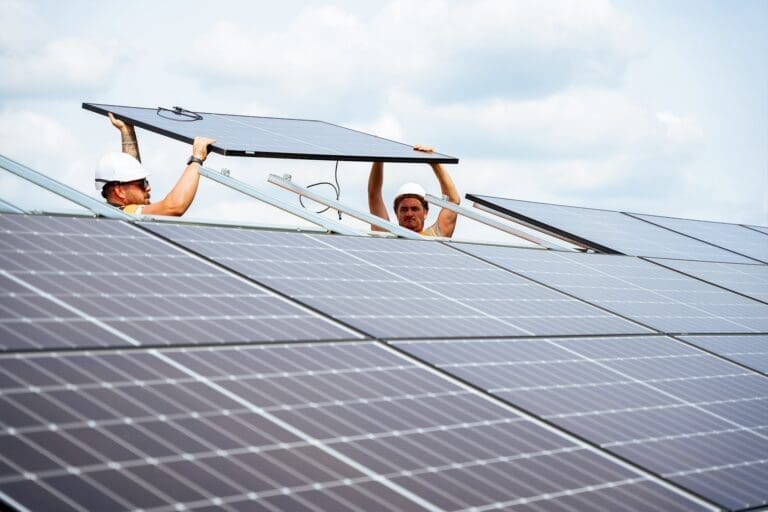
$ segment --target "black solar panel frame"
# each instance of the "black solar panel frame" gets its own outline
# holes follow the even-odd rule
[[[348,154],[324,154],[260,151],[229,149],[213,143],[210,147],[211,152],[227,156],[317,160],[350,161],[372,162],[374,161],[400,163],[436,163],[455,164],[459,162],[458,158],[444,154],[413,151],[414,157],[397,157],[376,155]],[[140,109],[159,112],[166,111],[173,113],[174,109],[137,107],[118,105],[99,104],[84,102],[82,108],[105,116],[111,112],[117,118],[130,123],[136,126],[185,143],[193,144],[193,138],[156,126],[136,118],[112,111],[109,107]],[[249,117],[263,119],[310,122],[319,123],[340,130],[344,130],[384,141],[391,144],[401,145],[408,148],[413,148],[406,144],[327,122],[316,120],[236,115],[240,117]],[[236,114],[225,114],[205,112],[194,112],[183,110],[189,116],[198,116],[212,115],[223,116]],[[215,138],[216,134],[201,134]]]

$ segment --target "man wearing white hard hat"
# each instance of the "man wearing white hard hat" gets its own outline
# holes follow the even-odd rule
[[[148,181],[149,171],[141,165],[138,143],[133,126],[118,119],[109,113],[110,122],[121,131],[121,135],[123,152],[114,152],[104,155],[98,163],[95,174],[95,185],[107,202],[129,214],[142,214],[180,216],[186,212],[195,196],[199,182],[199,168],[207,157],[209,144],[215,143],[214,139],[203,137],[195,137],[191,154],[183,173],[176,184],[166,197],[155,203],[150,202],[151,187]]]
[[[420,185],[415,183],[406,183],[400,187],[394,198],[394,211],[399,225],[425,236],[446,237],[451,237],[454,232],[458,215],[454,212],[446,209],[441,210],[435,223],[425,228],[429,205],[425,198],[426,193],[424,188]],[[389,215],[382,195],[383,177],[383,162],[374,162],[369,176],[368,191],[369,210],[373,214],[389,221]],[[459,204],[460,198],[454,183],[447,171],[438,163],[430,163],[432,169],[440,185],[442,195],[447,197],[448,201]],[[425,146],[414,146],[415,151],[433,152],[432,148]],[[383,229],[372,225],[371,229],[377,231],[383,231]]]

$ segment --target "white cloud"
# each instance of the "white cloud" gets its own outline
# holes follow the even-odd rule
[[[578,7],[571,2],[511,2],[494,0],[481,2],[390,2],[374,15],[367,18],[333,6],[306,6],[293,20],[270,31],[256,31],[245,21],[228,19],[214,23],[204,38],[196,39],[185,65],[207,84],[224,81],[247,84],[258,94],[274,94],[274,101],[307,105],[332,103],[339,109],[350,102],[374,107],[391,90],[400,89],[434,100],[456,100],[473,96],[534,95],[558,89],[571,83],[609,78],[614,81],[622,74],[625,61],[632,49],[629,23],[606,1],[579,2]]]
[[[704,134],[703,130],[698,123],[694,116],[684,116],[678,115],[668,112],[660,112],[656,114],[657,120],[663,125],[667,138],[672,141],[681,143],[696,142],[700,141]]]
[[[25,49],[9,51],[0,54],[0,66],[3,70],[0,80],[0,92],[12,95],[46,94],[89,90],[105,84],[109,79],[117,61],[115,52],[109,49],[109,45],[99,44],[79,38],[69,37],[48,42],[38,49]]]

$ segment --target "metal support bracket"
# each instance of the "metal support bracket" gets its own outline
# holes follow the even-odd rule
[[[27,211],[8,202],[4,200],[0,199],[0,213],[28,213]]]
[[[134,220],[135,217],[127,214],[105,203],[21,164],[0,154],[0,167],[26,180],[39,186],[89,210],[95,214],[108,218],[127,220]]]
[[[273,174],[269,174],[268,181],[271,183],[282,187],[290,191],[319,203],[323,204],[360,220],[379,227],[404,238],[411,239],[424,239],[424,237],[417,233],[369,213],[360,211],[349,207],[335,200],[327,198],[310,190],[310,189],[295,184],[288,179]]]
[[[200,166],[200,174],[216,182],[231,188],[251,197],[271,205],[321,227],[331,232],[348,235],[357,236],[364,236],[364,234],[335,221],[325,218],[299,207],[284,202],[272,197],[256,188],[250,185],[229,176],[229,170],[226,174],[218,172],[212,169]]]

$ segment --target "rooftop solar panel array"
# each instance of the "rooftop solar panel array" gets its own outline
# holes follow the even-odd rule
[[[615,211],[547,204],[487,196],[468,194],[468,199],[523,220],[546,231],[558,234],[604,252],[616,252],[628,255],[743,263],[749,263],[755,261],[744,256],[672,231],[621,212]]]
[[[768,306],[732,272],[764,266],[722,263],[714,273],[690,267],[676,272],[665,260],[420,241],[261,231],[252,229],[0,214],[0,466],[0,503],[22,510],[310,510],[737,510],[768,505],[768,381],[765,372]]]
[[[207,136],[216,139],[210,150],[224,155],[325,160],[458,163],[458,159],[444,154],[415,151],[412,146],[389,140],[321,121],[195,112],[179,109],[150,108],[84,103],[83,108],[105,115],[109,112],[139,127],[185,142],[191,143],[196,136]]]

